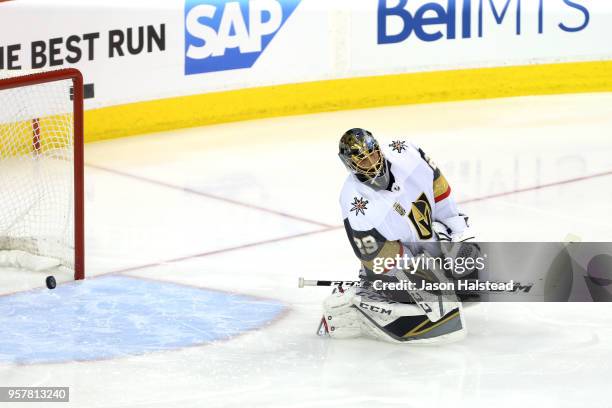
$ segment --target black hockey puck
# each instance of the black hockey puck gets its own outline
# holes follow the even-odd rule
[[[52,276],[48,276],[46,279],[46,285],[48,289],[54,289],[56,286],[56,281],[54,277]]]

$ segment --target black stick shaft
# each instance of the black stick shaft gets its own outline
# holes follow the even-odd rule
[[[361,281],[341,281],[319,280],[306,280],[300,276],[299,280],[298,287],[303,288],[301,287],[308,286],[334,286],[345,285],[350,286],[358,284]]]

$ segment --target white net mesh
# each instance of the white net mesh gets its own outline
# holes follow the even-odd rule
[[[34,255],[33,259],[40,257],[50,258],[58,261],[60,265],[74,270],[75,255],[74,248],[74,163],[73,104],[70,98],[71,79],[66,79],[37,85],[25,85],[10,89],[3,89],[0,80],[0,251],[17,250]],[[14,261],[15,257],[8,258],[4,252],[4,258],[0,253],[0,265],[9,258]],[[20,267],[33,268],[29,263],[18,262]]]

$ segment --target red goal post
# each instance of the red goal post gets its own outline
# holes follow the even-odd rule
[[[26,105],[29,98],[31,105],[44,105],[43,99],[60,100],[69,95],[48,95],[44,92],[56,92],[56,88],[48,90],[43,89],[49,84],[71,81],[71,106],[72,110],[70,114],[61,112],[62,118],[68,123],[71,114],[71,121],[72,129],[68,129],[63,125],[53,129],[55,138],[64,137],[64,144],[72,143],[72,147],[64,145],[65,156],[61,158],[65,161],[72,159],[72,176],[70,174],[73,197],[63,197],[70,202],[73,219],[68,225],[73,225],[74,231],[65,236],[72,235],[73,241],[66,244],[75,251],[73,261],[67,260],[61,260],[74,270],[74,280],[84,279],[85,274],[84,255],[84,157],[83,78],[81,73],[76,69],[69,68],[10,77],[0,80],[0,98],[10,98],[3,91],[12,90],[17,93],[21,87],[24,93],[23,99]],[[36,156],[43,151],[46,135],[44,115],[54,115],[50,108],[46,111],[41,111],[39,116],[36,112],[27,112],[33,116],[27,120],[31,121],[31,155]],[[2,150],[3,138],[10,141],[12,130],[17,138],[22,129],[11,130],[10,126],[5,125],[6,131],[0,135],[0,167],[4,158]],[[21,236],[17,238],[13,237],[6,239],[16,242],[27,235],[28,228],[35,232],[41,229],[40,225],[21,226]],[[21,155],[26,155],[18,149],[4,154],[4,156]],[[0,101],[0,110],[4,104],[13,104],[12,100]],[[28,209],[23,209],[19,216],[25,219]],[[41,237],[29,237],[35,242],[42,241]],[[39,220],[44,215],[38,215],[30,219]],[[45,253],[41,255],[54,257],[57,255]],[[15,120],[23,123],[23,118],[19,117]],[[0,197],[0,212],[2,209],[2,201]],[[55,146],[47,149],[62,149]],[[60,136],[56,135],[62,132],[66,134]],[[62,103],[70,104],[62,99]],[[71,150],[72,158],[68,157]],[[29,159],[31,163],[37,160]],[[22,250],[24,248],[9,248]],[[0,71],[0,78],[4,72]],[[32,182],[35,186],[38,181]],[[30,221],[30,224],[39,224]],[[38,91],[41,86],[43,90]],[[33,166],[38,164],[27,164]],[[44,200],[45,196],[39,199]]]

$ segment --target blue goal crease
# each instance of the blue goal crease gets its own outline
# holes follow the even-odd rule
[[[280,301],[261,299],[245,295],[227,293],[206,289],[124,276],[108,276],[71,284],[59,285],[55,290],[41,289],[0,297],[0,362],[27,364],[96,360],[170,350],[228,339],[250,330],[257,329],[278,318],[286,308]]]

